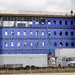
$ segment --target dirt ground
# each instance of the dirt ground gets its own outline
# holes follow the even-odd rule
[[[75,75],[75,73],[39,73],[31,74],[33,73],[29,74],[0,74],[1,75]]]

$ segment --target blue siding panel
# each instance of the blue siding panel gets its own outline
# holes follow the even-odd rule
[[[10,28],[6,27],[7,28],[0,28],[0,54],[4,54],[8,53],[9,54],[13,53],[18,54],[18,53],[23,54],[48,54],[49,52],[48,42],[48,38],[46,30],[46,24],[36,24],[36,22],[37,21],[33,20],[32,27],[28,27],[30,28],[25,27],[25,24],[19,24],[20,27],[13,28],[15,27]],[[49,29],[47,30],[50,31],[50,36],[49,34],[51,44],[51,48],[53,51],[54,54],[55,52],[55,48],[75,48],[75,18],[47,18],[47,22],[49,19],[51,24],[48,25]],[[14,46],[11,46],[11,43],[12,41]],[[65,21],[67,21],[67,25],[65,25]],[[71,21],[73,21],[73,25],[71,25]],[[62,22],[61,26],[59,22],[60,21]],[[17,47],[18,43],[20,43],[20,44],[19,48],[18,45]],[[38,35],[36,35],[36,33],[38,30]],[[30,44],[31,42],[33,46],[30,46]],[[56,24],[54,24],[54,21],[56,21]],[[5,35],[5,32],[7,32],[7,35]],[[24,35],[24,32],[26,32],[26,35]],[[44,35],[42,35],[42,32],[44,32]],[[24,43],[26,43],[26,46],[24,46]],[[36,43],[38,43],[38,46],[36,46]],[[42,46],[42,43],[44,43],[44,46]],[[20,32],[20,35],[17,35],[17,33],[19,34]],[[11,34],[13,31],[13,35]],[[7,47],[5,46],[7,43]],[[31,31],[32,35],[30,33]],[[59,44],[62,43],[62,45]],[[55,31],[55,35],[54,33]]]

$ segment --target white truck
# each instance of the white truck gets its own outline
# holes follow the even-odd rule
[[[56,65],[58,67],[75,67],[75,48],[61,48],[59,49],[55,49],[55,53]]]

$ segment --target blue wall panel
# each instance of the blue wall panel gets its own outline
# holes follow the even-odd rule
[[[14,53],[18,54],[16,53],[26,54],[26,53],[28,54],[33,53],[48,54],[49,52],[48,42],[48,38],[46,30],[46,24],[36,24],[36,22],[37,21],[33,20],[32,27],[27,28],[25,27],[21,28],[19,27],[13,28],[15,27],[10,28],[6,27],[4,28],[0,28],[0,53],[10,53],[8,54],[13,53]],[[50,24],[48,24],[49,29],[47,30],[50,31],[50,36],[49,34],[50,40],[51,45],[50,46],[54,53],[55,48],[75,48],[75,18],[48,18],[46,19],[47,21],[50,20]],[[60,22],[61,20],[62,24],[60,25],[59,21]],[[21,35],[17,35],[18,31],[20,34]],[[65,21],[67,21],[67,25],[66,26]],[[73,25],[71,25],[71,20],[73,23]],[[36,44],[38,41],[38,46],[36,46]],[[7,35],[5,35],[5,32],[7,32]],[[26,32],[26,35],[24,35],[24,32]],[[38,32],[38,35],[36,35],[36,32]],[[42,32],[44,32],[44,35],[42,35]],[[13,46],[11,46],[11,43],[13,43]],[[18,43],[20,43],[20,46],[18,46]],[[26,43],[26,46],[24,46],[24,43]],[[42,46],[42,43],[44,43],[44,46]],[[56,21],[56,24],[53,22]],[[12,32],[14,32],[13,36],[12,33]],[[29,45],[32,43],[32,46]],[[32,35],[30,33],[31,31]],[[55,35],[54,33],[55,31]],[[62,42],[62,46],[61,44]]]

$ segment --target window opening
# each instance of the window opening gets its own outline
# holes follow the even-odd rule
[[[63,44],[64,43],[60,42],[60,46],[63,46]]]
[[[24,42],[24,48],[26,46],[26,42]]]
[[[55,41],[54,46],[57,46],[57,43]]]
[[[72,41],[71,46],[74,46],[74,42],[73,43]]]
[[[8,33],[9,32],[5,31],[5,35],[8,35]]]
[[[8,45],[8,43],[5,43],[6,48]]]
[[[56,31],[54,31],[54,35],[56,35]]]
[[[42,44],[43,48],[45,45],[45,43],[43,41]]]
[[[24,35],[26,36],[26,31],[24,31]]]
[[[38,31],[36,31],[36,35],[38,35]]]
[[[14,31],[11,31],[11,35],[14,35]]]
[[[43,32],[42,30],[42,36],[46,35],[45,34],[44,30]]]
[[[20,47],[20,42],[18,42],[17,46]]]
[[[20,35],[20,31],[19,32],[18,30],[17,35]]]
[[[12,41],[11,44],[12,48],[14,45],[14,43]]]
[[[66,46],[68,46],[68,42],[66,42]]]
[[[37,43],[36,41],[36,47],[40,46],[39,45],[38,41]]]
[[[30,31],[30,35],[34,34],[32,33],[34,32]]]
[[[60,31],[59,35],[60,33],[60,36],[62,36],[62,32]]]

